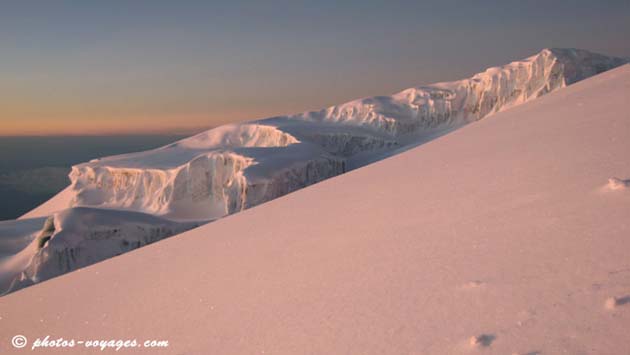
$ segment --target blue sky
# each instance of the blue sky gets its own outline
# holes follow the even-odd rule
[[[0,73],[0,135],[23,134],[88,134],[192,130],[224,123],[320,108],[359,97],[391,93],[410,86],[465,77],[487,67],[526,57],[545,47],[577,47],[613,55],[630,56],[630,5],[629,1],[374,1],[299,1],[17,1],[4,3],[0,16]]]

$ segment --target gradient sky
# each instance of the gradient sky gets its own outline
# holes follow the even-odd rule
[[[329,0],[305,1],[16,1],[3,2],[0,15],[0,135],[186,132],[219,124],[311,110],[365,96],[389,94],[411,86],[466,77],[487,67],[526,57],[546,47],[577,47],[612,55],[630,56],[630,1],[548,1],[537,0],[455,1],[333,1]]]

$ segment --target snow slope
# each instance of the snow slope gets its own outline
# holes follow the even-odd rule
[[[126,252],[196,227],[199,223],[180,223],[137,212],[110,210],[78,207],[61,211],[47,218],[26,219],[17,221],[0,222],[0,254],[0,294],[5,294],[68,272]]]
[[[27,214],[24,218],[44,216],[67,207],[86,206],[133,210],[180,220],[214,219],[237,212],[393,154],[409,144],[418,144],[489,115],[526,102],[575,82],[625,63],[626,59],[609,57],[577,49],[546,49],[531,57],[501,67],[491,68],[468,79],[411,88],[393,95],[364,98],[318,111],[223,126],[155,150],[100,159],[75,166],[70,176],[73,185],[46,204]]]
[[[3,297],[0,303],[0,348],[7,349],[14,334],[22,334],[31,340],[45,336],[84,339],[168,339],[170,346],[161,353],[184,354],[228,353],[321,354],[355,353],[364,354],[627,354],[630,347],[630,223],[630,194],[626,183],[630,177],[630,114],[627,109],[630,96],[630,66],[626,65],[475,123],[409,151],[157,243]],[[85,347],[59,350],[59,353],[86,353]]]

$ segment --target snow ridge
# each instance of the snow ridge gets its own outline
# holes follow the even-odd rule
[[[629,61],[573,49],[545,49],[534,56],[499,67],[491,68],[468,79],[409,88],[393,95],[365,98],[317,111],[222,126],[153,150],[98,159],[74,166],[70,175],[71,186],[26,217],[49,217],[16,221],[10,225],[0,225],[11,237],[0,245],[0,295],[88,265],[179,233],[203,223],[235,213],[388,156],[495,113],[523,103]],[[610,183],[611,189],[625,187],[627,182],[617,179]],[[484,344],[478,338],[475,343]]]
[[[240,211],[346,171],[346,161],[359,154],[396,149],[424,135],[450,130],[536,98],[593,75],[626,63],[625,59],[609,57],[578,49],[545,49],[534,56],[499,67],[491,68],[468,79],[409,88],[393,95],[364,98],[321,110],[219,127],[155,150],[106,158],[75,166],[71,174],[73,197],[70,206],[88,206],[127,209],[180,219],[213,219]]]
[[[180,223],[141,213],[135,212],[78,207],[65,210],[48,217],[39,231],[25,230],[23,238],[31,241],[19,252],[0,261],[0,295],[11,292],[115,256],[196,227],[198,223]],[[32,224],[30,220],[20,221],[24,224]]]

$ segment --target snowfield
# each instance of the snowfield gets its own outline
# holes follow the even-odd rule
[[[356,127],[367,137],[395,140],[405,132],[472,122],[492,112],[496,114],[400,154],[151,245],[7,295],[0,300],[0,349],[11,349],[10,338],[19,333],[31,340],[45,336],[84,339],[168,339],[169,347],[163,353],[184,354],[228,353],[321,354],[355,353],[364,354],[627,354],[630,347],[630,191],[627,184],[630,179],[630,68],[629,64],[556,91],[577,76],[599,72],[602,68],[561,65],[570,75],[550,64],[534,71],[534,63],[558,63],[554,50],[512,65],[527,68],[535,80],[518,86],[522,90],[508,97],[497,95],[472,107],[450,87],[444,96],[427,97],[434,89],[415,89],[418,95],[398,94],[389,99],[367,99],[335,109],[255,123],[250,128],[226,127],[217,138],[211,131],[202,136],[150,152],[103,159],[75,168],[73,199],[136,210],[149,208],[186,217],[168,198],[154,205],[144,202],[156,181],[174,194],[183,185],[182,200],[195,198],[192,180],[177,184],[179,169],[192,177],[190,164],[199,156],[192,152],[215,144],[232,148],[207,148],[205,164],[234,173],[212,172],[225,186],[202,194],[209,201],[221,201],[227,214],[232,198],[227,181],[251,188],[248,172],[220,154],[235,154],[250,160],[259,184],[296,165],[265,158],[257,149],[285,152],[284,148],[305,145],[304,155],[315,161],[346,158],[338,142],[351,142],[352,138],[334,137],[327,150],[300,135],[299,121]],[[483,74],[496,90],[466,91],[486,98],[487,93],[512,92],[498,78],[523,77],[519,70],[493,69]],[[18,244],[30,241],[19,234],[34,231],[28,220],[10,230]],[[412,103],[435,114],[413,121]],[[289,175],[281,179],[300,185],[309,175]],[[241,129],[259,131],[259,138],[241,137]],[[84,354],[87,350],[81,346],[57,352]],[[159,152],[173,152],[168,160],[152,160]],[[153,172],[126,178],[133,169]],[[254,141],[268,145],[260,149],[246,145]],[[535,100],[529,99],[549,90],[554,92]],[[466,107],[476,114],[467,117]]]
[[[180,220],[209,220],[235,213],[390,155],[406,145],[424,141],[487,116],[529,101],[583,79],[626,63],[627,59],[609,57],[582,50],[570,49],[546,49],[531,57],[501,67],[491,68],[468,79],[411,88],[393,95],[364,98],[318,111],[223,126],[154,150],[105,158],[75,166],[70,176],[72,183],[70,189],[59,196],[59,201],[29,213],[24,217],[39,217],[56,212],[59,207],[88,206],[132,210]]]
[[[106,259],[197,226],[266,202],[316,183],[407,150],[495,113],[517,106],[596,74],[618,66],[629,61],[576,49],[546,49],[535,55],[501,67],[491,68],[468,79],[411,88],[393,95],[365,98],[317,111],[222,126],[153,150],[102,158],[74,166],[70,175],[71,185],[56,196],[11,224],[39,223],[41,227],[20,236],[22,240],[31,241],[18,250],[0,249],[0,295],[22,288]],[[42,222],[41,217],[48,217],[49,224]],[[84,217],[91,223],[81,222]],[[150,227],[154,223],[158,231]]]
[[[39,218],[0,223],[0,232],[7,232],[1,229],[3,225],[12,226],[12,233],[3,234],[3,242],[0,246],[0,254],[3,258],[0,262],[0,290],[4,293],[11,292],[126,252],[174,235],[198,226],[200,223],[176,222],[137,212],[123,211],[78,207],[61,211],[45,219]],[[18,241],[22,246],[13,252],[13,247]],[[5,238],[7,234],[13,237]],[[8,240],[13,243],[7,245]]]

